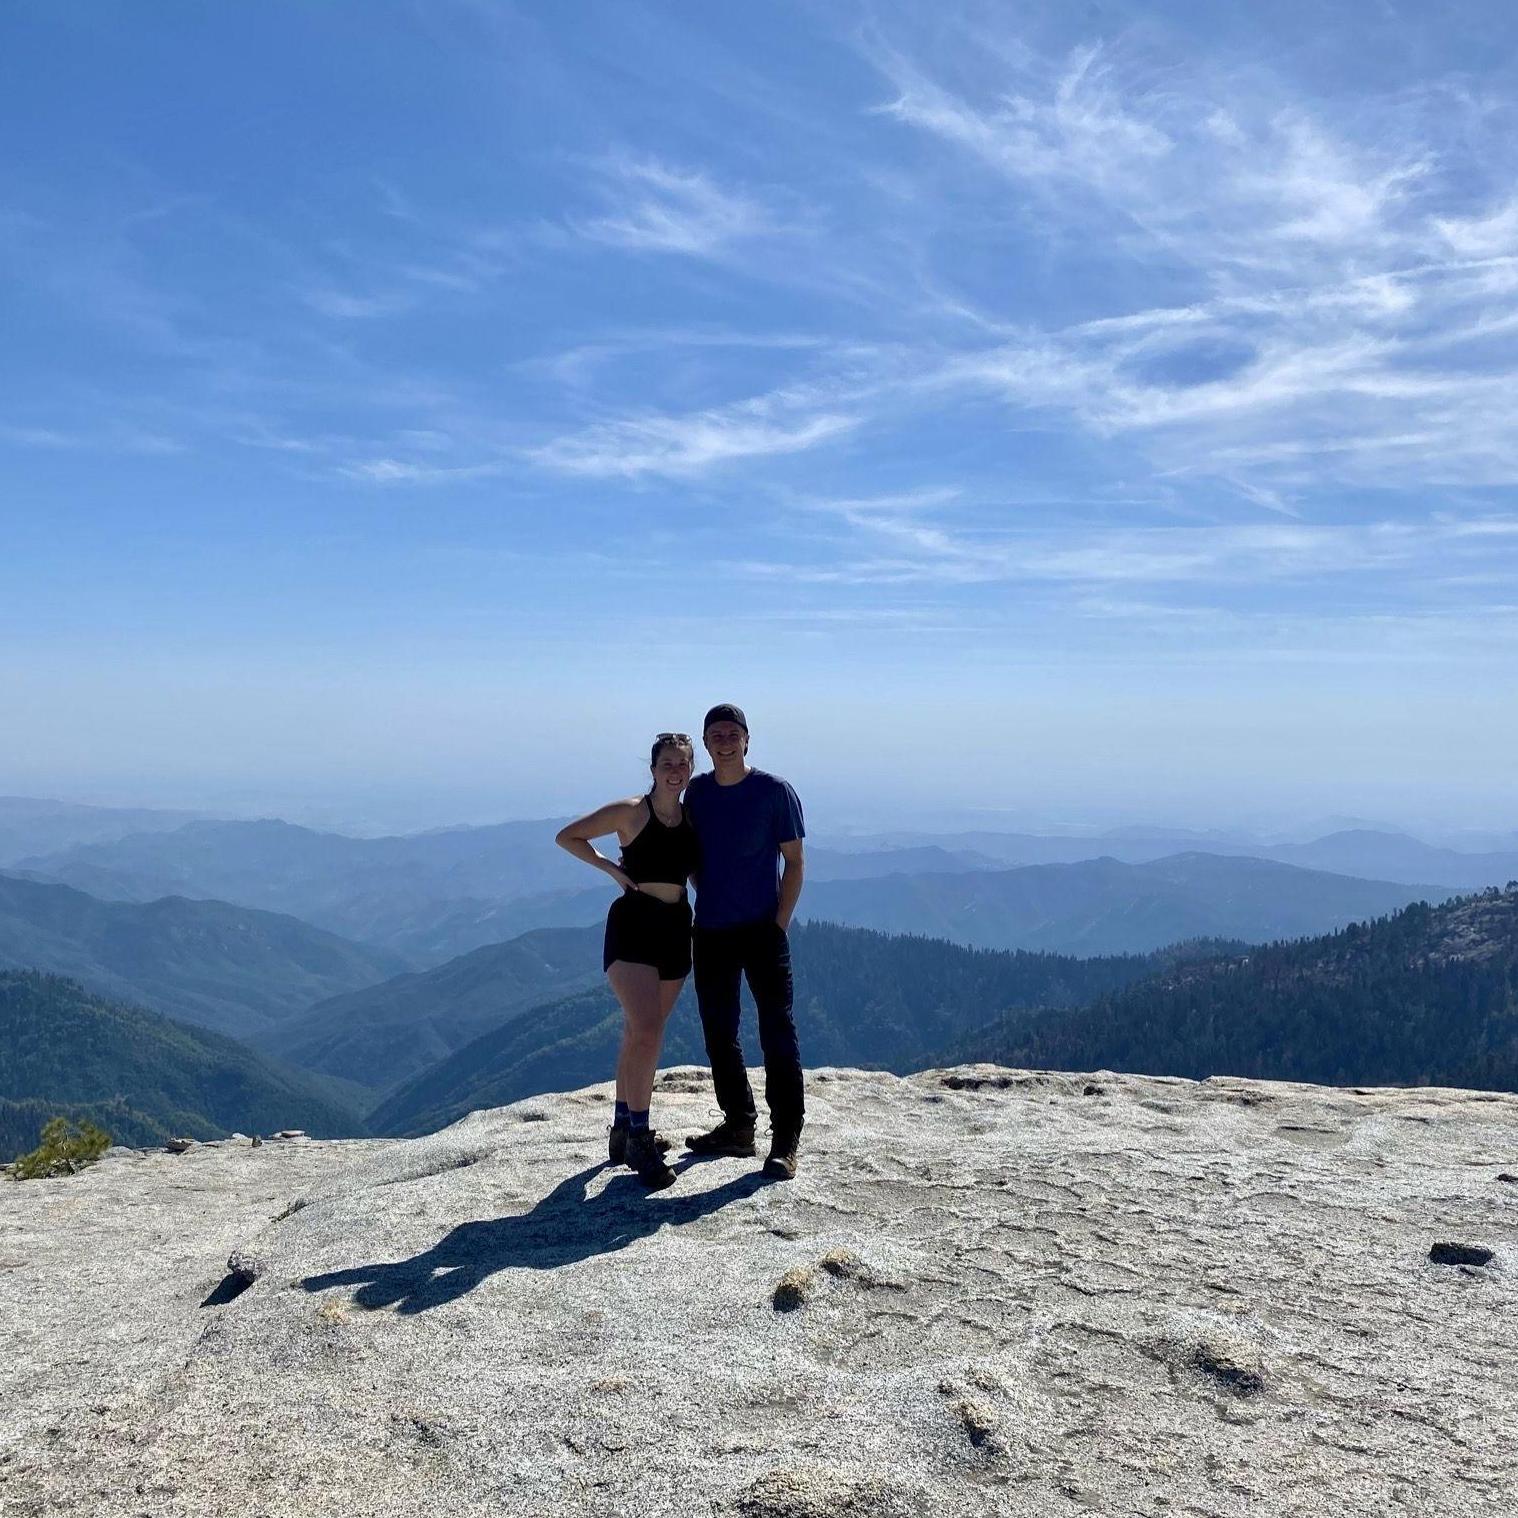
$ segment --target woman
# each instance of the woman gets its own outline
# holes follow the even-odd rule
[[[651,1094],[665,1025],[691,967],[691,912],[686,886],[696,866],[696,837],[680,800],[693,771],[694,749],[688,734],[662,733],[653,742],[650,761],[653,784],[647,795],[614,802],[566,825],[555,838],[562,848],[615,879],[624,892],[609,908],[602,965],[624,1011],[624,1028],[616,1075],[616,1108],[608,1146],[611,1163],[628,1163],[651,1190],[672,1185],[676,1177],[662,1156],[669,1146],[649,1125]],[[590,840],[615,832],[622,848],[617,864],[598,852]]]

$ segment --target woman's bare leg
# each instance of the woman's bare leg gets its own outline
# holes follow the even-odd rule
[[[684,977],[674,980],[660,980],[658,984],[660,1013],[658,1034],[652,1059],[647,1070],[647,1086],[640,1088],[645,1103],[651,1103],[652,1088],[657,1072],[658,1061],[666,1026],[684,983]]]
[[[624,1010],[624,1028],[617,1068],[618,1100],[625,1102],[631,1111],[648,1110],[663,1037],[664,1029],[684,980],[660,981],[654,967],[616,960],[608,970],[608,978]]]

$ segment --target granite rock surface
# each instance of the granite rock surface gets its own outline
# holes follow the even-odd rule
[[[794,1182],[765,1182],[753,1160],[681,1161],[678,1184],[653,1196],[605,1162],[606,1086],[480,1112],[424,1140],[199,1144],[183,1155],[118,1151],[75,1178],[0,1185],[0,1514],[111,1518],[388,1518],[393,1515],[565,1518],[913,1518],[917,1515],[1494,1515],[1518,1512],[1518,1183],[1518,1097],[1446,1090],[1338,1090],[1264,1082],[1035,1073],[977,1066],[905,1077],[841,1070],[811,1071],[801,1173]],[[714,1115],[706,1073],[685,1067],[661,1075],[654,1120],[677,1139]]]

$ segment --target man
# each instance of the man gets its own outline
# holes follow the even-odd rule
[[[690,781],[684,801],[700,845],[694,927],[694,979],[704,1035],[722,1120],[712,1131],[687,1138],[687,1148],[701,1155],[754,1155],[756,1110],[740,1042],[740,977],[746,977],[757,1007],[771,1125],[771,1148],[763,1170],[781,1180],[795,1177],[804,1111],[803,1075],[792,1009],[793,994],[788,929],[802,887],[804,823],[801,804],[788,782],[748,765],[749,731],[742,709],[722,703],[706,713],[702,737],[715,769]]]

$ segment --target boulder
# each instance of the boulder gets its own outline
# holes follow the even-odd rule
[[[393,1518],[440,1511],[454,1518],[960,1518],[1184,1513],[1449,1518],[1512,1512],[1518,1401],[1518,1227],[1489,1157],[1518,1150],[1518,1098],[1433,1089],[1349,1091],[1237,1080],[1195,1083],[1100,1072],[1100,1100],[1084,1094],[1093,1077],[978,1067],[913,1075],[814,1071],[799,1177],[770,1184],[754,1160],[677,1158],[677,1185],[653,1195],[604,1161],[606,1086],[479,1113],[424,1139],[200,1147],[8,1189],[0,1220],[0,1509],[99,1518]],[[710,1085],[694,1072],[656,1090],[655,1121],[674,1137],[711,1124]],[[1430,1267],[1430,1240],[1482,1240],[1484,1268]]]

